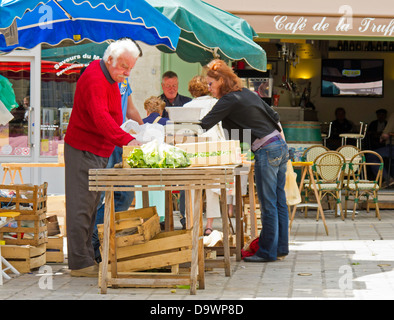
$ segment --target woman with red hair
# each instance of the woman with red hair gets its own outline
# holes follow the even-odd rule
[[[247,262],[266,262],[273,261],[288,254],[288,210],[284,188],[286,177],[286,170],[288,158],[288,149],[279,120],[279,115],[256,94],[248,89],[242,87],[240,79],[224,61],[216,59],[208,64],[206,68],[207,74],[206,78],[212,95],[219,100],[212,109],[201,121],[202,129],[209,129],[220,121],[229,139],[238,140],[249,143],[255,155],[255,180],[259,199],[261,206],[262,229],[259,239],[259,248],[253,256],[243,258]]]

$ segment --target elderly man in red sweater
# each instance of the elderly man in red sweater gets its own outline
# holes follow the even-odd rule
[[[121,105],[121,97],[118,84],[128,77],[138,58],[141,54],[139,46],[133,41],[129,39],[124,39],[113,42],[106,50],[102,60],[93,61],[87,68],[78,80],[74,100],[74,104],[65,139],[65,165],[66,199],[67,236],[68,244],[68,262],[72,276],[79,276],[98,277],[98,266],[94,259],[94,250],[92,244],[92,236],[95,220],[96,210],[100,197],[100,192],[91,192],[88,188],[88,172],[90,168],[105,168],[109,158],[116,146],[132,145],[137,146],[141,143],[120,128],[123,120]]]

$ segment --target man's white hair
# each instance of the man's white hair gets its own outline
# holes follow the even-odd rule
[[[103,58],[104,61],[107,62],[110,55],[113,59],[113,66],[115,66],[117,61],[118,57],[125,52],[127,52],[131,54],[134,58],[139,58],[142,54],[142,52],[137,43],[132,40],[128,38],[125,38],[121,39],[111,43],[107,48],[104,53]]]

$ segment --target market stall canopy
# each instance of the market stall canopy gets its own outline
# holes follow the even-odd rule
[[[69,0],[65,1],[59,0],[44,1],[22,0],[0,0],[0,32],[5,36],[0,36],[0,51],[9,52],[17,48],[30,49],[41,43],[56,45],[66,39],[70,39],[75,43],[79,43],[87,39],[93,42],[101,43],[107,40],[116,40],[122,37],[129,37],[137,41],[141,41],[149,45],[162,45],[170,51],[175,50],[181,30],[172,22],[143,0],[106,0],[105,2],[97,0]]]
[[[204,65],[208,63],[214,58],[219,57],[224,60],[229,61],[245,60],[252,68],[262,71],[266,71],[266,64],[267,64],[265,51],[256,43],[252,39],[258,35],[246,21],[227,12],[217,8],[199,0],[146,0],[150,4],[181,28],[181,33],[176,51],[177,55],[183,60],[189,62],[198,62]],[[169,49],[159,46],[158,48],[164,52],[170,53]]]

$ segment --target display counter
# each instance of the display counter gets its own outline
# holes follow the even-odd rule
[[[293,107],[289,106],[291,107],[273,107],[273,109],[279,113],[280,117],[280,121],[318,121],[317,115],[317,111],[300,107]]]

